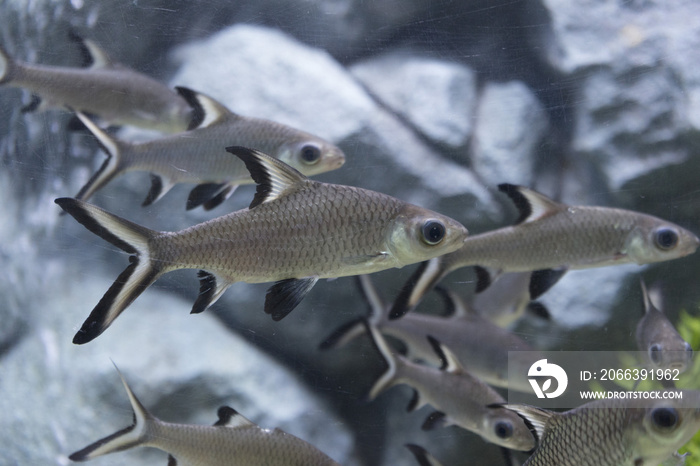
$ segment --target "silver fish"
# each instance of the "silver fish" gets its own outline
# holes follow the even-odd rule
[[[412,411],[428,404],[437,410],[429,416],[423,425],[423,429],[431,429],[437,426],[455,425],[480,435],[484,440],[506,448],[522,451],[529,451],[536,445],[533,436],[526,424],[514,413],[502,408],[488,406],[504,402],[503,398],[489,386],[465,370],[451,351],[432,337],[427,337],[443,364],[441,368],[418,364],[394,352],[389,346],[379,330],[366,322],[367,330],[373,342],[388,366],[386,372],[375,382],[368,395],[369,400],[375,399],[381,392],[395,385],[406,384],[415,389],[415,395],[407,410]]]
[[[521,338],[509,331],[497,326],[469,308],[454,292],[438,288],[445,301],[448,311],[448,316],[440,316],[416,312],[410,313],[399,319],[392,320],[388,319],[388,308],[379,296],[369,276],[359,276],[362,293],[369,305],[369,316],[351,322],[338,329],[320,345],[322,349],[341,347],[359,335],[366,333],[364,319],[384,334],[400,339],[406,345],[408,358],[426,362],[434,366],[443,365],[443,360],[429,341],[428,336],[432,336],[449,348],[459,361],[468,364],[469,372],[489,385],[530,393],[533,389],[525,378],[509,385],[508,375],[509,369],[509,352],[530,352],[527,358],[520,359],[511,355],[510,364],[516,364],[521,373],[526,373],[533,362],[537,360],[535,349]]]
[[[689,343],[684,340],[670,321],[652,302],[644,282],[640,280],[644,305],[644,316],[637,325],[636,334],[638,349],[648,355],[648,362],[653,368],[670,369],[677,369],[682,373],[688,368],[692,360],[693,350]]]
[[[151,230],[116,216],[88,203],[70,198],[56,199],[56,203],[89,230],[130,254],[130,264],[98,303],[73,340],[77,344],[86,343],[101,334],[128,305],[161,275],[179,269],[200,269],[200,293],[192,309],[193,314],[202,312],[217,300],[230,285],[238,281],[253,283],[277,282],[267,291],[265,310],[275,320],[280,320],[294,309],[320,278],[333,278],[374,272],[410,264],[459,249],[468,231],[459,223],[447,217],[383,194],[359,188],[323,183],[311,180],[282,162],[258,151],[239,147],[228,147],[228,151],[239,157],[245,164],[257,185],[257,191],[249,207],[177,232],[162,232]]]
[[[87,68],[77,68],[34,65],[14,60],[0,46],[0,85],[5,85],[24,88],[33,93],[33,102],[22,111],[30,111],[51,106],[66,107],[98,116],[110,123],[132,125],[167,132],[178,132],[186,130],[193,121],[194,111],[186,100],[158,81],[112,61],[104,51],[93,42],[71,33],[71,38],[80,46]]]
[[[498,188],[508,195],[519,210],[520,216],[514,225],[470,237],[459,251],[441,257],[421,266],[407,283],[391,309],[391,317],[396,318],[414,308],[428,291],[441,279],[454,270],[468,266],[477,266],[477,292],[487,288],[494,279],[504,272],[533,272],[530,284],[531,299],[535,299],[551,287],[566,270],[631,263],[644,264],[680,258],[696,251],[700,241],[693,233],[677,225],[649,215],[622,209],[592,206],[571,206],[556,202],[537,192],[520,186],[501,184]]]
[[[218,421],[212,426],[178,424],[161,421],[148,412],[131,390],[123,376],[119,373],[134,412],[134,424],[95,442],[69,456],[70,460],[82,462],[107,454],[126,450],[137,447],[155,447],[170,454],[168,466],[284,466],[339,465],[315,447],[303,440],[279,429],[270,430],[261,428],[244,417],[232,408],[223,405],[218,411]]]
[[[143,204],[148,205],[163,197],[176,183],[194,183],[198,185],[192,191],[187,202],[187,210],[203,205],[206,210],[214,208],[230,196],[238,185],[254,183],[245,166],[238,158],[223,151],[222,147],[237,145],[255,148],[292,166],[308,177],[341,167],[345,161],[344,153],[334,145],[308,133],[268,120],[237,115],[212,98],[179,86],[177,90],[195,110],[196,120],[200,124],[186,133],[171,135],[144,143],[134,144],[111,137],[85,116],[78,112],[77,116],[99,141],[109,157],[77,195],[77,199],[86,200],[115,177],[130,171],[147,171],[151,173],[152,186]]]
[[[563,413],[558,413],[527,405],[509,404],[503,406],[518,413],[533,427],[538,439],[538,446],[524,465],[531,466],[645,466],[656,465],[673,456],[677,450],[690,440],[700,428],[700,391],[682,390],[683,400],[665,399],[648,400],[640,407],[641,400],[625,400],[613,399],[593,401]],[[692,408],[678,406],[681,400],[684,406],[696,406]],[[630,407],[631,403],[638,407]]]

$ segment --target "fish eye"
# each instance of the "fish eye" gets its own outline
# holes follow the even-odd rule
[[[302,162],[308,165],[312,165],[317,163],[320,159],[321,155],[320,149],[315,145],[307,144],[302,147],[300,151],[300,155]]]
[[[685,342],[685,351],[690,355],[688,356],[692,357],[693,351],[692,346],[687,342]]]
[[[511,422],[499,421],[494,428],[495,433],[498,438],[505,439],[512,437],[514,430]]]
[[[677,245],[679,238],[677,232],[671,229],[667,228],[659,228],[654,234],[654,241],[657,247],[663,250],[669,250],[673,248]]]
[[[446,232],[445,226],[440,222],[436,220],[427,220],[423,225],[421,231],[424,242],[430,245],[436,245],[440,243],[445,236]]]
[[[661,353],[662,350],[660,345],[658,344],[654,344],[649,347],[649,356],[652,362],[657,365],[661,363],[662,356]]]
[[[678,425],[679,420],[679,416],[677,410],[672,408],[664,407],[660,407],[662,408],[657,408],[652,411],[651,416],[652,421],[655,426],[662,429],[670,429]]]

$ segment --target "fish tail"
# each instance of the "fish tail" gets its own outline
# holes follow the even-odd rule
[[[0,85],[9,82],[12,78],[12,70],[14,66],[14,62],[13,60],[2,46],[0,46]]]
[[[123,153],[126,144],[113,138],[100,128],[89,118],[81,112],[76,112],[76,115],[94,136],[107,156],[107,158],[103,164],[80,190],[76,196],[77,200],[87,200],[96,192],[103,187],[119,174],[124,171],[124,162]]]
[[[105,211],[91,204],[71,198],[59,198],[54,201],[66,212],[93,233],[130,254],[130,264],[120,275],[98,303],[73,339],[74,344],[83,344],[89,342],[104,332],[126,307],[130,304],[163,273],[161,263],[152,257],[151,239],[155,237],[157,232],[128,221]]]
[[[368,401],[374,400],[379,394],[397,383],[399,367],[397,359],[384,337],[378,329],[365,320],[365,325],[374,345],[381,355],[387,365],[387,369],[374,384],[367,396]]]
[[[388,316],[390,320],[398,319],[415,308],[426,294],[433,289],[438,282],[451,271],[447,266],[443,256],[421,263],[419,266],[403,287],[392,306]]]
[[[130,401],[134,416],[133,424],[130,426],[101,439],[70,455],[69,459],[73,461],[82,462],[110,453],[127,450],[143,444],[148,436],[149,430],[153,423],[158,421],[146,409],[134,394],[119,370],[117,369]]]

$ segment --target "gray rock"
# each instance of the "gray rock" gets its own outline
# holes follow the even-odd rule
[[[700,15],[700,7],[696,2],[685,0],[666,2],[651,1],[619,3],[600,1],[573,4],[556,0],[543,0],[532,3],[541,8],[540,13],[548,19],[548,27],[538,30],[535,40],[546,61],[559,72],[576,76],[580,99],[575,106],[576,120],[572,143],[575,152],[591,158],[607,179],[609,190],[616,191],[637,179],[669,165],[684,164],[685,169],[697,172],[697,163],[692,163],[688,141],[697,137],[700,108],[700,72],[695,65],[700,58],[700,38],[683,26],[694,27],[685,18]]]
[[[15,434],[0,439],[0,463],[5,464],[68,464],[67,455],[130,424],[131,416],[126,395],[110,360],[117,364],[144,405],[157,416],[172,422],[211,424],[216,420],[216,410],[220,405],[229,404],[262,427],[279,427],[314,444],[342,463],[348,462],[353,446],[352,435],[324,408],[325,402],[308,390],[295,374],[221,326],[212,315],[188,315],[189,304],[169,294],[153,290],[139,299],[110,331],[88,346],[71,345],[71,338],[91,303],[96,302],[111,282],[97,275],[71,270],[62,262],[52,261],[47,267],[53,280],[43,290],[51,305],[45,307],[42,318],[33,324],[30,333],[4,358],[0,405],[5,412],[13,414],[0,420],[0,429]],[[152,464],[165,461],[166,454],[139,449],[95,460],[93,464]],[[27,391],[26,387],[43,387],[39,390]]]
[[[473,169],[487,185],[494,186],[505,182],[533,187],[539,146],[543,139],[548,128],[548,118],[541,104],[532,92],[522,81],[512,81],[505,83],[488,83],[482,89],[476,114],[476,125],[471,146],[471,160]]]
[[[423,56],[409,49],[371,58],[355,64],[349,70],[368,88],[377,99],[434,142],[456,148],[466,145],[472,131],[477,92],[476,87],[476,76],[473,70],[459,63],[436,59],[430,56]]]

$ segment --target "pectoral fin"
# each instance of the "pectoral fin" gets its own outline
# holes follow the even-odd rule
[[[269,288],[266,295],[265,306],[264,310],[267,314],[271,314],[273,320],[278,321],[282,319],[294,309],[303,299],[310,290],[311,290],[318,280],[317,276],[297,279],[287,279],[279,281]]]

